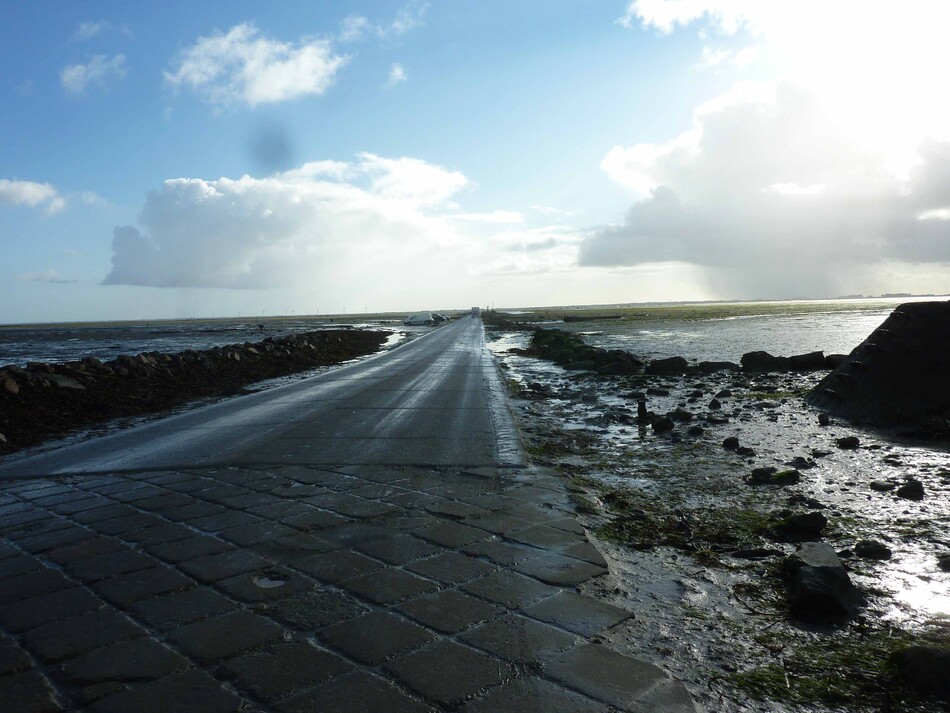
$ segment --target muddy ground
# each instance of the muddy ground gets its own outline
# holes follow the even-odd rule
[[[638,376],[603,377],[589,372],[565,370],[549,362],[508,352],[528,346],[528,332],[489,331],[489,340],[506,377],[531,460],[555,467],[570,478],[585,526],[611,561],[611,574],[594,593],[636,611],[636,618],[609,633],[610,644],[658,663],[684,682],[707,709],[738,711],[950,711],[948,704],[918,696],[903,685],[888,663],[891,653],[913,643],[950,641],[950,573],[943,568],[950,553],[950,452],[945,444],[916,442],[834,421],[824,427],[802,398],[825,372],[757,374],[722,372],[707,376],[650,377]],[[776,522],[787,514],[821,512],[829,522],[819,537],[836,549],[868,601],[857,618],[836,627],[804,624],[790,619],[779,565],[797,545],[776,534]],[[680,408],[694,415],[664,434],[638,426],[636,392],[647,392],[647,408],[662,415]],[[798,470],[801,480],[791,485],[751,485],[752,468],[768,466]],[[858,557],[853,548],[861,540],[875,540],[891,551],[888,560]],[[910,479],[923,483],[923,500],[907,500],[896,493]],[[743,455],[722,446],[732,435],[753,452]],[[857,436],[858,448],[839,448],[838,438]]]

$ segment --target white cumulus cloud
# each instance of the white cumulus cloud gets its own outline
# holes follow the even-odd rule
[[[49,213],[55,213],[65,208],[65,200],[51,184],[17,180],[0,179],[0,203],[15,206],[42,207]]]
[[[372,22],[363,15],[351,15],[343,18],[337,38],[341,43],[349,43],[361,41],[367,37],[375,37],[382,40],[390,39],[404,34],[422,25],[424,16],[429,4],[413,0],[398,11],[391,21],[385,22]]]
[[[413,254],[453,243],[461,237],[443,213],[451,208],[450,199],[469,184],[463,174],[411,158],[387,158],[362,153],[355,162],[317,162],[270,177],[208,180],[189,178],[167,180],[158,190],[150,192],[139,217],[139,226],[117,227],[114,232],[112,269],[104,283],[180,287],[262,288],[300,285],[314,279],[327,279],[347,264],[355,271],[379,261],[389,269]]]
[[[105,55],[98,54],[91,57],[87,63],[81,64],[68,65],[61,70],[60,75],[61,86],[67,94],[78,97],[84,95],[90,86],[97,86],[104,89],[110,82],[121,80],[126,74],[125,57],[121,53],[110,58]]]
[[[19,278],[24,281],[49,283],[56,284],[65,284],[77,281],[74,279],[65,278],[60,272],[53,268],[40,272],[30,272],[19,275]]]
[[[294,43],[263,37],[255,25],[243,22],[224,33],[216,32],[210,36],[199,38],[195,44],[182,51],[170,70],[163,73],[166,83],[175,88],[187,87],[219,107],[242,104],[253,106],[290,100],[310,95],[323,95],[333,83],[339,70],[349,61],[349,56],[335,54],[329,41],[320,39],[304,39]]]
[[[132,31],[125,25],[116,25],[106,20],[99,21],[86,21],[81,23],[70,39],[72,41],[88,41],[111,32],[116,32],[128,38],[132,38]]]
[[[804,294],[834,294],[846,272],[887,262],[950,264],[950,221],[918,218],[944,215],[938,211],[950,208],[950,143],[931,140],[919,144],[917,165],[906,178],[888,169],[884,156],[857,144],[846,130],[830,122],[812,93],[790,84],[780,84],[767,91],[736,91],[705,106],[695,115],[695,127],[665,144],[614,148],[604,161],[603,169],[638,195],[622,223],[593,230],[580,246],[581,265],[608,266],[676,262],[712,268],[729,275],[731,293],[746,296],[780,296]]]

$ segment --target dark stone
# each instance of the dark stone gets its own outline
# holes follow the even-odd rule
[[[739,448],[740,443],[738,437],[731,436],[724,439],[723,444],[722,443],[724,449],[729,450],[735,450]]]
[[[688,368],[688,363],[686,359],[678,356],[663,359],[653,360],[646,366],[645,373],[649,375],[671,376],[684,374]]]
[[[783,572],[789,584],[790,592],[789,604],[792,615],[805,621],[821,624],[835,623],[854,616],[863,602],[863,596],[853,585],[838,556],[829,544],[812,542],[802,545],[800,549],[783,563]]]
[[[823,412],[818,414],[818,422],[820,426],[828,426],[830,423],[830,417],[828,413]]]
[[[787,371],[791,370],[791,364],[788,358],[774,356],[764,351],[755,351],[744,354],[741,359],[741,366],[743,371],[750,372],[764,372]]]
[[[896,653],[890,658],[900,680],[917,692],[935,696],[944,701],[950,701],[950,649],[934,646],[913,646]]]
[[[791,469],[780,471],[773,467],[762,467],[753,469],[748,483],[755,485],[777,485],[784,486],[796,484],[801,480],[801,473],[797,470]]]
[[[682,408],[677,408],[668,414],[668,417],[675,421],[682,422],[686,422],[691,421],[694,417],[694,413]]]
[[[697,367],[701,374],[709,374],[721,371],[737,371],[740,369],[740,365],[733,362],[725,361],[702,361],[698,363]]]
[[[755,485],[764,484],[771,484],[772,480],[772,476],[778,471],[775,467],[761,467],[753,469],[749,480],[750,483]]]
[[[937,565],[940,570],[945,571],[950,571],[950,553],[941,553],[937,555]]]
[[[869,486],[872,490],[880,492],[884,492],[892,490],[896,487],[896,483],[888,481],[875,480],[870,482]]]
[[[662,433],[672,431],[675,426],[674,421],[667,417],[658,417],[651,419],[651,426],[655,433]]]
[[[741,456],[748,457],[755,456],[755,451],[751,447],[740,446],[735,449],[736,454]]]
[[[698,425],[692,425],[687,429],[687,433],[689,436],[696,437],[701,436],[705,430],[702,426]]]
[[[791,514],[779,520],[773,527],[773,531],[780,539],[792,542],[817,539],[827,525],[827,518],[819,512]]]
[[[714,398],[708,403],[708,408],[712,410],[719,410],[722,406],[721,402],[718,399]]]
[[[849,450],[858,448],[860,444],[859,438],[855,436],[847,436],[845,437],[837,438],[835,442],[838,448],[846,450]]]
[[[909,500],[919,501],[924,498],[924,487],[920,480],[910,479],[904,484],[897,488],[896,493],[898,497]]]
[[[853,549],[855,555],[859,557],[867,559],[884,560],[890,559],[892,553],[890,549],[881,542],[874,540],[861,540],[856,543]]]
[[[825,356],[821,350],[804,354],[796,355],[789,358],[789,362],[792,368],[797,371],[811,371],[828,369]]]

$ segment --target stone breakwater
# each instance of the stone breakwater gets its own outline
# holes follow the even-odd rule
[[[0,368],[0,454],[10,453],[77,430],[97,425],[118,418],[139,416],[171,408],[196,399],[237,394],[248,384],[338,363],[377,351],[388,338],[385,332],[363,330],[303,332],[280,338],[267,338],[259,342],[227,345],[199,351],[189,350],[178,353],[145,352],[135,355],[121,355],[105,363],[93,357],[57,364],[31,362],[24,368],[11,365]]]

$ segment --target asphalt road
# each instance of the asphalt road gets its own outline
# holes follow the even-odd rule
[[[525,465],[520,443],[492,358],[486,347],[482,322],[467,316],[390,351],[292,384],[226,400],[105,436],[32,454],[19,454],[0,461],[0,477],[131,471],[179,468],[296,464],[337,465],[497,466],[514,467]]]

